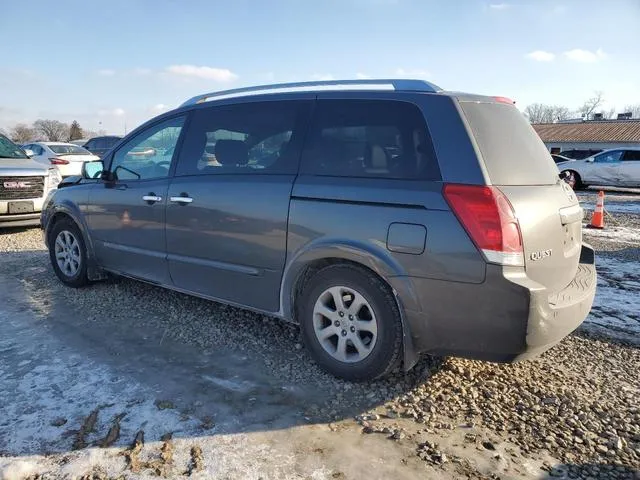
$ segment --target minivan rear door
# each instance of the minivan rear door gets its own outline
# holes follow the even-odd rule
[[[487,183],[498,187],[507,197],[513,207],[521,229],[527,276],[553,292],[560,290],[571,282],[577,271],[581,249],[581,233],[582,210],[573,191],[558,175],[558,170],[545,146],[526,119],[514,105],[501,102],[466,101],[462,99],[459,103],[470,129],[485,170]]]

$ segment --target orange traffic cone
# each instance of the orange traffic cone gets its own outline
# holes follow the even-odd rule
[[[598,194],[595,209],[593,213],[591,221],[587,228],[604,229],[604,193],[601,189]]]

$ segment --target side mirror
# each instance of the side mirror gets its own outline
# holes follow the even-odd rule
[[[86,179],[95,179],[100,178],[102,173],[104,169],[104,163],[100,160],[96,160],[98,161],[84,162],[82,168],[82,177]]]
[[[25,149],[24,151],[26,155],[30,158],[36,155],[35,154],[32,149]]]

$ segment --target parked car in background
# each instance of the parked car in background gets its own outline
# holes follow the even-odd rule
[[[572,149],[568,150],[561,151],[558,155],[560,155],[572,159],[583,159],[594,155],[603,151],[603,149]]]
[[[565,179],[574,189],[585,188],[590,185],[616,186],[627,187],[640,187],[640,148],[635,149],[614,149],[605,151],[582,160],[577,160],[556,164]]]
[[[240,306],[299,323],[306,348],[321,367],[339,377],[362,381],[385,375],[401,363],[411,369],[421,352],[506,362],[537,356],[575,329],[589,313],[597,286],[593,249],[582,243],[582,210],[572,189],[561,179],[545,146],[522,114],[509,99],[448,92],[421,80],[354,80],[263,86],[201,95],[135,129],[101,162],[85,163],[85,176],[55,193],[41,216],[51,262],[60,281],[75,288],[114,273],[217,301]]]
[[[89,139],[83,146],[92,153],[100,157],[101,157],[120,141],[122,137],[118,136],[102,136]]]
[[[575,160],[558,154],[552,154],[551,156],[556,164],[571,161]]]
[[[24,145],[24,148],[29,149],[33,152],[32,159],[41,163],[46,166],[51,165],[55,165],[60,172],[62,177],[66,177],[74,175],[81,175],[82,171],[82,164],[85,162],[99,160],[100,158],[82,147],[70,143],[58,142],[37,142]]]
[[[27,152],[14,143],[4,135],[0,134],[0,227],[13,226],[23,226],[40,225],[40,214],[47,195],[57,187],[61,179],[59,172],[55,167],[45,165],[30,159]]]
[[[89,140],[88,138],[85,138],[81,139],[71,140],[68,142],[79,146],[84,146]]]

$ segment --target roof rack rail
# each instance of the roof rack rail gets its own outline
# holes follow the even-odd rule
[[[197,104],[212,100],[245,96],[264,93],[282,93],[311,91],[352,90],[381,90],[414,91],[435,93],[441,91],[441,88],[427,81],[411,79],[384,79],[376,80],[368,79],[366,80],[340,80],[318,81],[286,83],[246,87],[214,92],[198,95],[184,102],[181,107]]]

